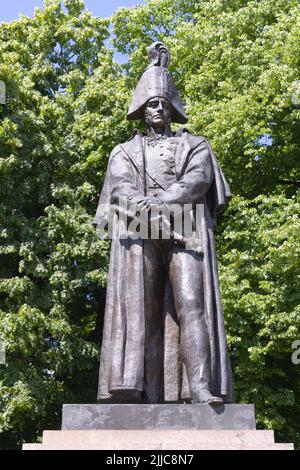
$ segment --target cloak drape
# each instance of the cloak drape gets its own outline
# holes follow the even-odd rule
[[[107,296],[100,364],[98,400],[112,400],[115,392],[130,391],[138,393],[143,392],[144,374],[144,349],[145,327],[143,265],[143,240],[118,240],[118,224],[115,223],[111,250]],[[210,365],[211,393],[223,397],[225,402],[232,402],[232,381],[220,295],[215,245],[213,233],[218,213],[223,210],[231,195],[229,187],[216,158],[207,140],[199,136],[193,136],[186,129],[182,129],[175,134],[181,138],[175,157],[176,177],[179,182],[185,171],[187,161],[198,146],[206,144],[209,149],[213,173],[212,183],[201,201],[204,205],[204,217],[201,228],[203,255],[204,310],[209,338],[210,350]],[[145,194],[143,146],[143,135],[137,130],[131,140],[118,146],[113,150],[108,165],[107,173],[94,222],[96,226],[108,220],[113,188],[122,184],[122,178],[130,176],[130,185],[126,187],[126,191]],[[179,331],[174,304],[171,300],[173,290],[167,280],[165,287],[165,303],[162,307],[162,313],[165,317],[164,346],[164,400],[173,402],[189,399],[189,391],[185,370],[180,358],[179,341]],[[111,164],[117,162],[118,174],[112,174]]]

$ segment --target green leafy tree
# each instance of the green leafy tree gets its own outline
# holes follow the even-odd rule
[[[300,410],[300,367],[292,363],[292,343],[299,338],[300,324],[300,221],[300,199],[295,197],[288,199],[282,195],[265,196],[261,195],[254,199],[234,198],[220,228],[218,248],[223,305],[226,313],[227,332],[235,381],[235,401],[255,404],[258,426],[264,429],[276,429],[280,440],[299,443],[300,427],[298,418]]]

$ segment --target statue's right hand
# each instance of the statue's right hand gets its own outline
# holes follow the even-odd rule
[[[148,212],[150,210],[151,204],[150,198],[140,195],[136,195],[138,196],[130,197],[129,199],[131,204],[136,206],[136,211],[140,211],[145,210]]]

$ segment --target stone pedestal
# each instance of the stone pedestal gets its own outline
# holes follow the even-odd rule
[[[209,405],[197,404],[167,404],[153,405],[131,404],[106,404],[101,405],[63,405],[62,426],[62,430],[220,430],[243,430],[256,429],[254,405],[250,405],[230,404],[221,406],[213,407]]]
[[[161,405],[106,404],[102,405],[63,405],[62,431],[44,431],[42,444],[23,444],[23,450],[159,450],[274,450],[293,450],[293,444],[275,444],[273,431],[256,430],[254,409],[254,405],[242,405],[236,404],[213,407],[209,405],[197,404],[165,404]]]

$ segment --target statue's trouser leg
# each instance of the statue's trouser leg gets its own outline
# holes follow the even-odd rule
[[[163,359],[164,349],[163,351],[164,325],[163,306],[165,273],[164,262],[164,254],[156,241],[144,240],[144,285],[145,307],[145,359],[144,363],[145,369],[144,373],[145,379],[144,387],[145,393],[145,401],[151,403],[158,403],[163,401]]]
[[[192,398],[197,402],[197,393],[202,389],[210,390],[210,354],[209,341],[204,313],[203,301],[202,256],[180,247],[174,247],[169,249],[168,260],[168,271],[173,290],[176,310],[180,325],[180,344],[181,354],[186,368],[189,385]]]

